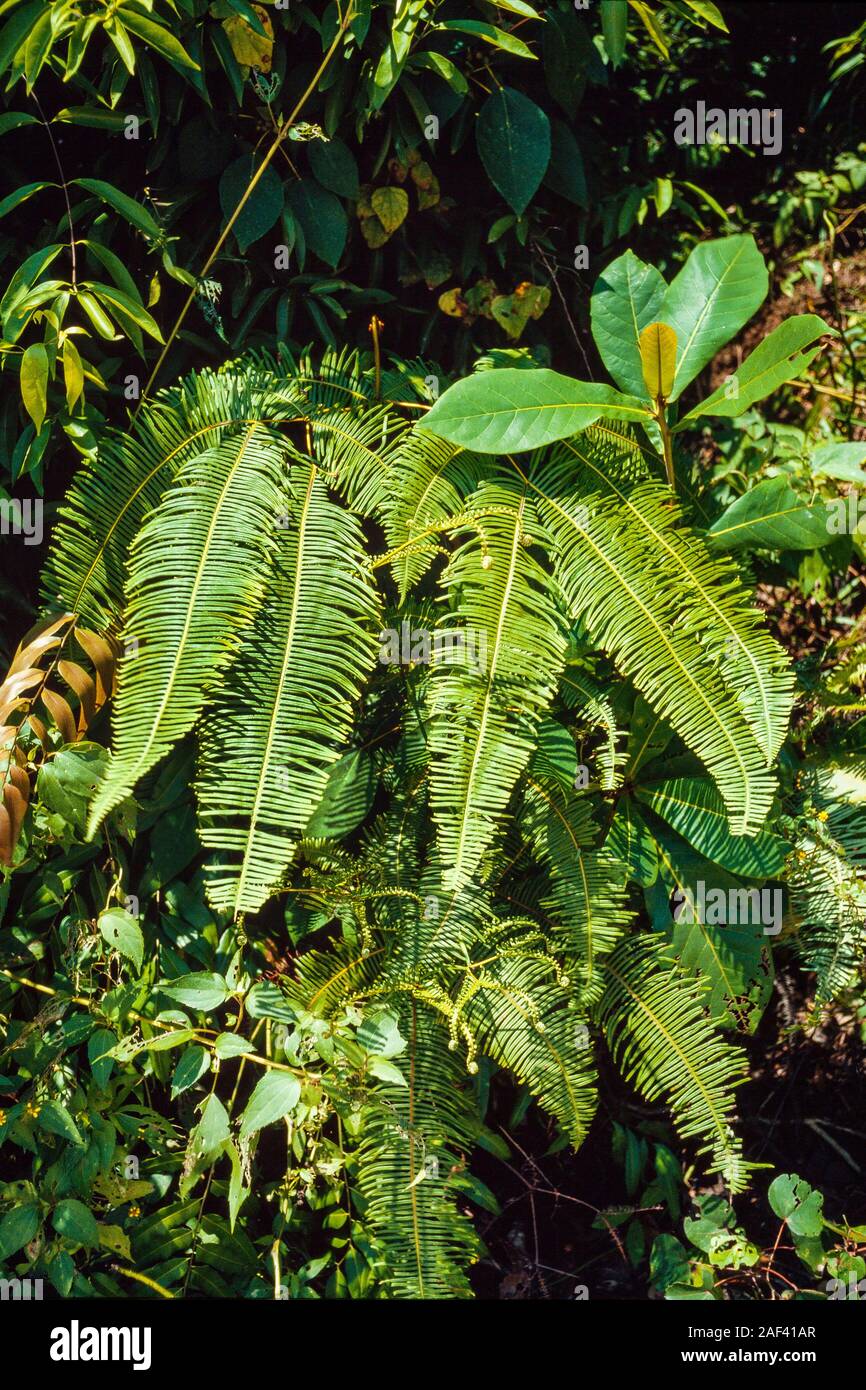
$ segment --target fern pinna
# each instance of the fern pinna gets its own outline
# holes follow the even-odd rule
[[[736,1035],[755,1028],[772,970],[772,938],[759,920],[734,925],[707,912],[674,913],[670,903],[697,881],[750,894],[781,878],[794,834],[791,806],[777,796],[776,758],[786,733],[794,685],[782,651],[766,631],[735,559],[712,541],[668,409],[673,367],[649,363],[648,352],[676,352],[677,331],[640,324],[614,357],[629,394],[558,378],[518,354],[457,384],[430,409],[427,366],[396,361],[380,374],[353,355],[245,360],[192,377],[147,404],[128,433],[110,435],[72,484],[45,573],[45,602],[101,628],[124,645],[114,706],[112,762],[91,803],[90,831],[142,787],[178,740],[194,739],[199,831],[211,904],[255,933],[257,912],[276,897],[317,929],[286,988],[290,1008],[307,1018],[390,1017],[405,1045],[367,1095],[355,1149],[356,1197],[381,1245],[385,1286],[394,1296],[451,1297],[470,1292],[467,1270],[481,1247],[464,1211],[473,1146],[498,1143],[485,1126],[478,1067],[515,1076],[575,1147],[591,1129],[598,1099],[597,1068],[608,1056],[649,1104],[666,1104],[681,1134],[735,1193],[749,1180],[733,1120],[734,1091],[745,1071]],[[847,976],[832,954],[833,923],[814,916],[803,928],[828,989]],[[830,877],[851,828],[840,813],[821,860]],[[689,338],[689,380],[703,363]],[[594,305],[595,331],[604,338],[605,308]]]

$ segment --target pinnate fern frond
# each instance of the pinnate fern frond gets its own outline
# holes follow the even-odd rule
[[[480,515],[481,535],[472,534],[452,556],[441,583],[452,600],[448,617],[441,630],[462,633],[464,641],[451,654],[455,659],[435,664],[428,689],[431,806],[438,829],[445,891],[468,884],[502,822],[509,798],[535,747],[539,722],[551,702],[567,649],[564,622],[552,596],[548,576],[527,545],[538,538],[538,528],[524,488],[514,482],[485,482],[470,499]]]
[[[708,1155],[711,1168],[721,1174],[733,1194],[746,1188],[748,1169],[732,1127],[733,1092],[747,1074],[743,1051],[722,1039],[705,1015],[702,985],[682,975],[665,955],[663,943],[641,936],[626,938],[602,964],[607,983],[596,1012],[616,1063],[640,1093],[652,1103],[662,1100],[670,1107],[675,1124],[682,1137],[699,1140],[699,1153]]]
[[[360,525],[350,513],[332,501],[315,464],[296,464],[291,476],[291,500],[279,531],[267,597],[239,653],[216,690],[203,731],[198,793],[200,838],[222,860],[209,870],[208,895],[215,906],[237,913],[256,910],[268,898],[290,862],[295,844],[324,793],[329,771],[346,745],[361,687],[374,662],[378,600],[365,559]]]
[[[124,636],[136,643],[121,662],[114,725],[114,752],[108,772],[93,800],[88,828],[91,836],[105,816],[195,723],[218,671],[230,661],[238,642],[240,630],[253,622],[265,585],[264,557],[276,530],[284,488],[286,446],[278,432],[254,422],[244,432],[197,456],[186,465],[138,535],[132,549]]]

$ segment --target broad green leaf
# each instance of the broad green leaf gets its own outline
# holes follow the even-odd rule
[[[112,908],[101,913],[98,920],[98,928],[103,938],[111,948],[132,962],[139,971],[142,965],[144,944],[142,932],[135,918],[123,908]]]
[[[499,89],[488,97],[481,109],[476,124],[476,141],[480,159],[492,183],[516,214],[523,213],[540,185],[548,165],[551,151],[551,136],[549,118],[535,103],[521,93],[507,87]]]
[[[379,110],[396,84],[408,57],[413,39],[427,0],[403,0],[393,7],[394,15],[389,40],[379,59],[372,81],[373,85],[371,104],[373,110]]]
[[[393,1085],[407,1086],[408,1084],[401,1070],[394,1064],[384,1058],[375,1056],[370,1058],[369,1065],[369,1070],[373,1076],[382,1081]]]
[[[31,114],[28,113],[14,112],[7,112],[0,116],[0,136],[10,131],[25,125],[38,124],[37,118]]]
[[[132,225],[156,243],[162,241],[162,231],[158,224],[146,208],[110,183],[102,180],[89,178],[77,178],[74,182],[112,207]]]
[[[58,1203],[52,1214],[52,1223],[60,1235],[80,1245],[95,1246],[99,1244],[99,1229],[93,1213],[80,1200],[68,1198]]]
[[[661,322],[653,322],[643,329],[638,340],[644,384],[651,399],[669,399],[673,387],[677,350],[677,337],[673,329]]]
[[[551,126],[551,156],[544,178],[545,184],[566,199],[585,209],[589,207],[587,187],[582,156],[578,143],[569,127],[561,119],[553,118]]]
[[[20,372],[20,387],[22,400],[37,432],[41,429],[47,411],[47,392],[50,366],[46,349],[40,342],[27,347],[22,357]]]
[[[685,5],[694,12],[702,20],[726,33],[730,32],[721,12],[713,0],[684,0]]]
[[[197,1044],[185,1049],[178,1061],[172,1077],[171,1088],[171,1095],[173,1099],[192,1087],[202,1076],[210,1070],[210,1054],[207,1048]]]
[[[151,315],[144,309],[140,302],[114,286],[98,282],[83,281],[80,286],[100,301],[103,307],[107,306],[118,319],[122,326],[126,327],[125,320],[130,318],[134,324],[145,331],[158,342],[162,343],[163,339],[158,325]]]
[[[243,1115],[239,1135],[241,1140],[247,1138],[264,1127],[281,1119],[294,1109],[300,1097],[301,1085],[297,1077],[283,1071],[271,1070],[264,1075],[254,1089]]]
[[[305,835],[310,838],[340,838],[350,833],[363,821],[372,807],[378,781],[374,761],[365,750],[352,749],[341,757],[331,768],[323,795],[305,828]]]
[[[32,1202],[17,1206],[6,1212],[0,1221],[0,1261],[8,1259],[33,1240],[40,1226],[40,1213],[37,1203]]]
[[[614,68],[618,67],[624,58],[628,23],[628,9],[626,0],[601,0],[600,13],[603,37],[608,55]]]
[[[748,321],[766,297],[768,286],[768,273],[764,259],[750,233],[700,243],[691,253],[685,264],[668,287],[659,317],[676,331],[678,343],[678,360],[672,400],[676,400],[683,390],[713,357]]]
[[[230,991],[224,977],[218,973],[194,972],[183,976],[171,984],[159,986],[160,991],[184,1006],[207,1013],[223,1004],[230,996]]]
[[[621,394],[609,386],[578,381],[545,368],[527,370],[504,368],[479,373],[462,379],[446,390],[423,420],[422,430],[482,453],[506,453],[532,450],[581,431],[601,417],[649,420],[652,414],[641,400]]]
[[[215,1044],[215,1051],[218,1058],[224,1060],[255,1051],[255,1046],[246,1038],[235,1033],[223,1032],[217,1038]]]
[[[359,180],[357,164],[352,153],[343,141],[335,138],[328,141],[312,141],[309,146],[310,167],[315,178],[320,185],[334,194],[351,199],[357,199],[359,191]]]
[[[679,421],[674,432],[689,427],[693,421],[704,415],[736,417],[805,369],[821,348],[803,354],[802,349],[824,334],[838,335],[816,315],[807,314],[790,317],[776,327],[750,355],[732,377]]]
[[[643,262],[629,250],[608,266],[594,284],[591,301],[591,319],[593,336],[605,366],[622,391],[643,397],[645,390],[640,351],[640,334],[647,325],[660,319],[667,288],[663,277],[656,268]]]
[[[32,3],[26,4],[16,11],[0,31],[0,73],[5,72],[23,44],[31,31],[45,13],[44,0],[32,0]],[[2,8],[5,12],[10,6],[6,4]]]
[[[218,1157],[230,1135],[229,1117],[223,1104],[215,1093],[210,1093],[199,1107],[199,1122],[190,1134],[184,1167],[185,1175],[181,1180],[180,1191],[181,1198],[185,1197],[197,1175]]]
[[[44,1132],[57,1135],[77,1145],[84,1146],[84,1141],[76,1124],[65,1105],[58,1101],[49,1100],[41,1104],[36,1120],[37,1127]]]
[[[661,817],[708,859],[735,874],[747,877],[762,879],[778,875],[782,869],[790,847],[784,840],[768,831],[762,831],[754,837],[730,835],[725,806],[712,780],[700,777],[685,777],[637,788],[634,795]]]
[[[412,69],[423,68],[434,72],[446,82],[452,90],[460,95],[466,95],[470,89],[467,79],[455,64],[438,52],[431,50],[416,53],[410,57],[410,65]]]
[[[332,268],[336,267],[342,256],[348,232],[348,223],[345,211],[340,201],[333,193],[322,187],[313,179],[304,179],[289,184],[286,195],[286,202],[303,231],[306,243],[310,250]]]
[[[402,1053],[406,1047],[406,1040],[400,1032],[397,1019],[390,1013],[384,1011],[372,1013],[365,1017],[357,1032],[357,1041],[369,1053],[389,1059]]]
[[[110,1055],[118,1040],[116,1035],[112,1030],[105,1028],[99,1028],[94,1031],[88,1040],[87,1049],[88,1060],[97,1086],[104,1088],[114,1068],[114,1058]]]
[[[496,26],[479,21],[463,20],[448,20],[435,26],[442,30],[460,32],[490,44],[516,56],[532,59],[536,56],[522,40]]]
[[[840,442],[823,445],[815,449],[811,455],[810,464],[813,474],[821,475],[856,484],[866,485],[866,473],[863,468],[866,463],[866,441],[852,443]]]
[[[812,550],[828,544],[834,536],[831,527],[834,513],[828,504],[820,502],[809,504],[792,489],[787,475],[781,474],[761,482],[731,504],[707,532],[706,541],[713,548],[731,550],[744,547],[786,550]]]
[[[284,194],[282,182],[272,166],[268,166],[250,195],[233,226],[233,232],[242,253],[271,229],[279,217],[284,205]],[[260,163],[256,157],[246,153],[233,161],[223,172],[219,186],[219,197],[224,219],[227,222],[243,198]]]
[[[768,1191],[768,1201],[775,1214],[786,1222],[793,1235],[801,1237],[818,1237],[824,1228],[823,1207],[824,1198],[822,1192],[812,1189],[809,1183],[795,1174],[781,1174],[771,1184]]]
[[[594,63],[601,67],[600,57],[592,42],[587,26],[571,7],[565,10],[549,8],[545,16],[542,45],[545,79],[548,91],[572,121],[584,96],[589,68]]]

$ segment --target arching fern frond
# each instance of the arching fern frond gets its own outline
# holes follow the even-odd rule
[[[215,906],[237,913],[257,910],[275,888],[291,859],[294,846],[325,791],[329,771],[346,746],[361,685],[375,661],[378,602],[364,558],[363,539],[356,518],[332,501],[314,463],[296,464],[291,477],[291,498],[283,527],[279,530],[267,600],[215,693],[203,731],[198,793],[200,835],[204,845],[222,857],[208,874],[208,895]]]
[[[366,1115],[362,1141],[357,1152],[358,1184],[365,1201],[366,1218],[386,1256],[385,1284],[393,1297],[435,1299],[472,1296],[465,1269],[480,1253],[480,1244],[469,1219],[463,1214],[460,1188],[455,1181],[466,1166],[478,1131],[478,1117],[466,1072],[454,1052],[450,1052],[439,1020],[425,1005],[408,1002],[400,1012],[400,1027],[407,1040],[407,1050],[396,1060],[407,1084],[378,1087]]]
[[[431,804],[438,829],[446,892],[468,883],[500,825],[513,789],[534,749],[539,721],[551,702],[566,650],[564,623],[551,595],[549,578],[527,545],[540,537],[531,504],[520,484],[485,482],[470,499],[477,513],[483,513],[483,535],[472,534],[452,557],[441,582],[453,602],[442,631],[462,634],[451,660],[434,665],[428,694]]]
[[[132,549],[125,637],[138,643],[121,661],[114,724],[114,753],[109,769],[93,800],[89,823],[91,836],[104,817],[194,724],[217,672],[230,661],[242,627],[253,623],[265,584],[264,554],[273,541],[281,506],[286,458],[285,444],[277,432],[254,422],[239,435],[195,457],[184,468],[138,535]]]
[[[742,1051],[721,1038],[704,1015],[702,985],[683,976],[665,956],[663,944],[648,937],[633,937],[625,939],[602,964],[607,986],[596,1010],[615,1061],[628,1079],[649,1102],[666,1101],[682,1137],[700,1140],[699,1153],[708,1155],[712,1170],[721,1173],[733,1194],[745,1189],[748,1168],[731,1125],[734,1090],[747,1073]]]
[[[647,544],[646,534],[623,512],[621,504],[605,496],[595,475],[588,476],[574,452],[558,450],[528,480],[541,516],[555,543],[556,571],[573,618],[582,623],[591,641],[612,656],[621,669],[704,762],[713,775],[725,801],[733,834],[750,834],[760,829],[772,803],[775,786],[764,756],[738,704],[720,677],[718,665],[697,634],[702,614],[692,612],[692,587],[685,577],[678,583],[661,548]],[[664,529],[663,515],[671,503],[669,490],[658,482],[639,482],[629,496],[633,504],[657,519],[659,529]]]
[[[535,857],[549,870],[551,891],[541,903],[554,922],[553,942],[558,954],[565,961],[578,998],[585,1005],[597,998],[603,986],[602,959],[611,951],[631,917],[626,907],[625,868],[609,851],[591,848],[597,835],[588,798],[551,781],[528,781],[519,823],[530,841]]]

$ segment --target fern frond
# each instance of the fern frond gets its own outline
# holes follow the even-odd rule
[[[332,501],[314,463],[297,464],[291,476],[291,498],[270,574],[269,596],[215,693],[203,730],[198,784],[199,828],[203,845],[219,854],[222,861],[209,869],[207,887],[212,904],[235,914],[256,910],[267,898],[291,861],[293,848],[325,791],[329,772],[347,743],[361,686],[375,661],[378,602],[364,558],[363,539],[357,520]]]
[[[468,971],[460,1009],[476,1039],[478,1050],[510,1070],[527,1087],[539,1104],[558,1119],[575,1148],[584,1143],[598,1101],[591,1043],[585,1019],[573,1006],[571,982],[562,976],[557,964],[543,953],[520,949],[528,931],[505,921],[478,944],[493,959]]]
[[[528,780],[519,823],[531,842],[534,855],[549,871],[552,889],[541,903],[554,922],[553,942],[558,954],[565,961],[578,998],[585,1005],[597,998],[603,986],[602,958],[611,951],[631,917],[626,906],[625,867],[607,851],[591,848],[597,834],[588,798],[552,782]]]
[[[466,451],[438,437],[414,431],[404,437],[394,457],[389,501],[385,521],[389,550],[397,552],[390,566],[401,602],[425,574],[436,551],[437,532],[446,518],[461,513],[468,498],[491,471],[490,459]]]
[[[254,620],[264,586],[264,554],[273,541],[284,493],[286,446],[275,430],[256,423],[188,462],[136,538],[131,557],[124,636],[137,642],[120,663],[114,725],[114,754],[106,776],[93,800],[88,829],[91,836],[103,818],[195,723],[217,672],[228,663],[237,645],[240,629]]]
[[[407,1038],[406,1052],[395,1059],[407,1084],[378,1086],[366,1115],[362,1141],[357,1151],[358,1185],[364,1199],[366,1219],[385,1255],[385,1284],[396,1298],[441,1299],[472,1296],[465,1270],[480,1254],[480,1243],[462,1208],[461,1192],[455,1181],[465,1167],[478,1131],[478,1117],[465,1070],[448,1047],[439,1019],[426,1007],[413,1001],[400,1008],[400,1030]]]
[[[604,431],[590,429],[586,434],[564,442],[555,450],[574,465],[578,460],[591,486],[616,506],[669,572],[669,582],[682,584],[689,595],[688,624],[716,664],[725,689],[734,696],[769,765],[775,758],[787,732],[793,701],[794,676],[786,652],[771,636],[741,583],[733,563],[709,552],[702,540],[684,525],[682,509],[667,492],[661,507],[659,489],[635,486],[631,444],[627,428],[619,427],[620,440],[615,427],[606,426]]]
[[[625,939],[601,965],[608,982],[597,1013],[615,1061],[639,1092],[652,1103],[663,1099],[670,1107],[675,1124],[683,1137],[701,1140],[699,1153],[709,1155],[712,1169],[721,1173],[733,1194],[746,1188],[748,1168],[731,1125],[734,1090],[748,1072],[743,1052],[720,1037],[705,1016],[702,985],[681,975],[665,956],[663,944],[644,936]]]
[[[101,439],[96,457],[82,464],[62,504],[42,578],[42,597],[47,604],[78,614],[88,625],[103,630],[117,621],[122,608],[131,546],[144,521],[159,503],[178,472],[187,462],[249,427],[251,421],[273,414],[267,403],[271,383],[262,373],[240,367],[236,370],[191,374],[178,385],[161,391],[126,430],[107,430]],[[283,415],[292,408],[288,398],[281,407]]]
[[[603,494],[594,471],[589,476],[574,451],[557,449],[529,480],[542,519],[555,542],[557,574],[573,617],[584,625],[591,641],[610,654],[662,717],[667,720],[709,768],[725,801],[733,834],[749,834],[759,830],[772,804],[775,781],[736,698],[725,688],[717,663],[699,635],[704,614],[692,611],[692,588],[685,578],[675,584],[664,549],[647,543],[646,532],[618,502]],[[668,488],[648,480],[637,484],[628,497],[632,504],[656,518],[662,532],[664,510],[672,504]]]
[[[451,558],[441,582],[451,598],[451,609],[440,631],[463,632],[463,641],[452,654],[456,659],[435,664],[428,688],[431,805],[438,832],[445,891],[457,890],[470,880],[500,827],[511,793],[534,750],[539,721],[552,700],[566,649],[564,622],[551,596],[549,577],[526,545],[538,538],[537,524],[523,488],[516,484],[485,482],[471,498],[478,513],[484,511],[482,536],[472,535]]]

